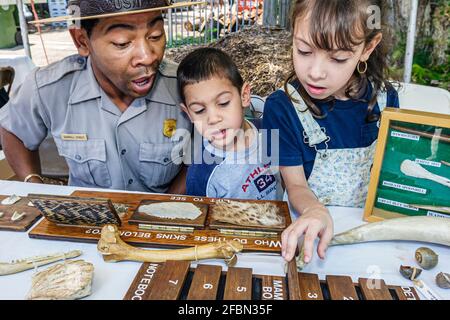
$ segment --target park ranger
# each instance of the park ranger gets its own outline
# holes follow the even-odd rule
[[[111,1],[78,0],[69,2],[69,7],[80,15],[70,33],[79,54],[32,72],[4,109],[0,118],[2,129],[2,144],[8,161],[18,177],[27,182],[41,183],[38,147],[49,133],[54,139],[60,155],[66,158],[69,168],[69,185],[138,191],[183,193],[185,186],[185,172],[181,159],[192,128],[190,122],[180,110],[176,84],[176,65],[163,59],[166,41],[162,11],[170,6],[168,0]],[[45,23],[75,18],[71,16],[40,21]]]

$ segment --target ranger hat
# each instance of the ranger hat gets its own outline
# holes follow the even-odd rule
[[[51,18],[32,21],[35,24],[42,24],[67,21],[71,21],[104,18],[123,15],[141,13],[154,11],[165,10],[172,8],[176,8],[203,4],[206,2],[187,2],[171,3],[171,0],[70,0],[68,3],[67,12],[68,16],[63,16]]]

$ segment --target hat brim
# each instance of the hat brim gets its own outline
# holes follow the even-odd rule
[[[69,16],[63,16],[44,19],[36,20],[29,22],[32,24],[47,24],[59,22],[75,21],[92,19],[96,19],[112,17],[135,14],[150,12],[155,11],[159,11],[176,8],[192,6],[197,5],[205,5],[207,1],[199,1],[197,2],[181,2],[172,4],[168,6],[153,8],[134,10],[123,12],[111,13],[92,16],[81,17],[73,16],[67,15]]]

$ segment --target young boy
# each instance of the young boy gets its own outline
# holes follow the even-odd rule
[[[183,102],[181,106],[203,138],[199,144],[195,142],[199,139],[194,139],[194,156],[193,163],[188,170],[186,186],[188,195],[218,198],[228,198],[266,200],[276,200],[281,199],[282,191],[278,178],[269,170],[270,163],[262,163],[261,158],[261,150],[259,134],[255,126],[244,118],[244,111],[250,104],[251,93],[249,84],[244,82],[235,64],[229,56],[220,50],[212,48],[202,48],[194,51],[184,58],[177,71],[179,92]]]

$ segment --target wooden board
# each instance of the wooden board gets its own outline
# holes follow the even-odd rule
[[[261,300],[287,300],[288,298],[287,288],[285,280],[283,277],[269,276],[264,275],[262,278],[262,285]]]
[[[188,296],[188,300],[215,300],[217,296],[222,269],[220,266],[198,265],[194,273],[194,276],[189,291]]]
[[[277,233],[275,237],[271,238],[258,237],[243,235],[224,235],[218,230],[211,230],[207,224],[203,229],[196,229],[192,232],[153,231],[140,229],[137,225],[130,224],[127,222],[141,201],[145,200],[164,201],[179,201],[208,204],[210,205],[215,203],[217,199],[197,197],[162,195],[116,193],[81,191],[76,191],[71,196],[94,198],[107,198],[111,200],[113,204],[123,204],[129,207],[127,212],[121,218],[122,222],[121,231],[121,238],[126,242],[132,245],[148,247],[164,247],[168,248],[179,247],[189,247],[231,239],[236,239],[242,243],[245,251],[280,252],[281,246],[281,233]],[[28,234],[32,238],[98,243],[101,232],[101,227],[91,227],[59,226],[44,219]],[[288,208],[286,202],[275,202],[285,211],[287,224],[291,223]]]
[[[299,276],[297,270],[297,266],[295,260],[296,259],[292,259],[287,265],[288,271],[287,269],[288,274],[287,275],[289,294],[289,299],[292,300],[301,300],[301,293],[299,283]]]
[[[175,300],[179,298],[182,288],[189,270],[190,263],[186,261],[167,261],[163,268],[163,272],[157,273],[155,277],[150,285],[149,293],[147,299],[150,300]]]
[[[4,213],[0,220],[0,230],[15,231],[24,232],[28,230],[33,224],[41,218],[41,213],[37,208],[28,206],[29,201],[29,197],[21,197],[21,199],[16,203],[12,205],[0,205],[0,212]],[[16,210],[18,213],[26,212],[26,216],[22,219],[18,221],[11,221],[11,218]],[[4,195],[0,195],[0,201],[10,196]]]
[[[150,292],[150,284],[152,283],[154,276],[159,270],[163,268],[164,265],[159,263],[143,263],[131,285],[125,296],[122,300],[146,300]]]
[[[248,268],[240,268],[230,267],[228,269],[226,282],[224,296],[224,300],[252,300],[252,269]]]
[[[385,283],[383,279],[374,279],[360,278],[359,283],[361,291],[365,300],[393,300],[388,288]]]
[[[408,287],[386,286],[382,279],[377,282],[367,279],[359,279],[359,284],[352,283],[352,279],[347,276],[327,276],[325,281],[320,282],[316,274],[301,273],[290,267],[286,276],[277,276],[252,274],[252,269],[231,267],[226,271],[222,271],[221,266],[201,264],[194,268],[189,269],[189,263],[182,261],[169,261],[164,264],[144,263],[137,274],[124,298],[126,300],[168,299],[191,300],[290,300],[384,300],[420,300],[414,288]],[[288,264],[293,267],[296,262]],[[356,289],[361,291],[359,296]]]
[[[320,284],[319,278],[316,274],[304,273],[299,273],[299,278],[298,276],[299,281],[301,300],[324,300]]]
[[[388,288],[394,290],[397,295],[398,299],[403,301],[408,300],[420,300],[419,296],[417,292],[414,287],[407,287],[393,286]]]
[[[355,287],[352,281],[351,277],[345,276],[334,276],[330,275],[325,278],[330,292],[330,296],[332,300],[359,300]]]

